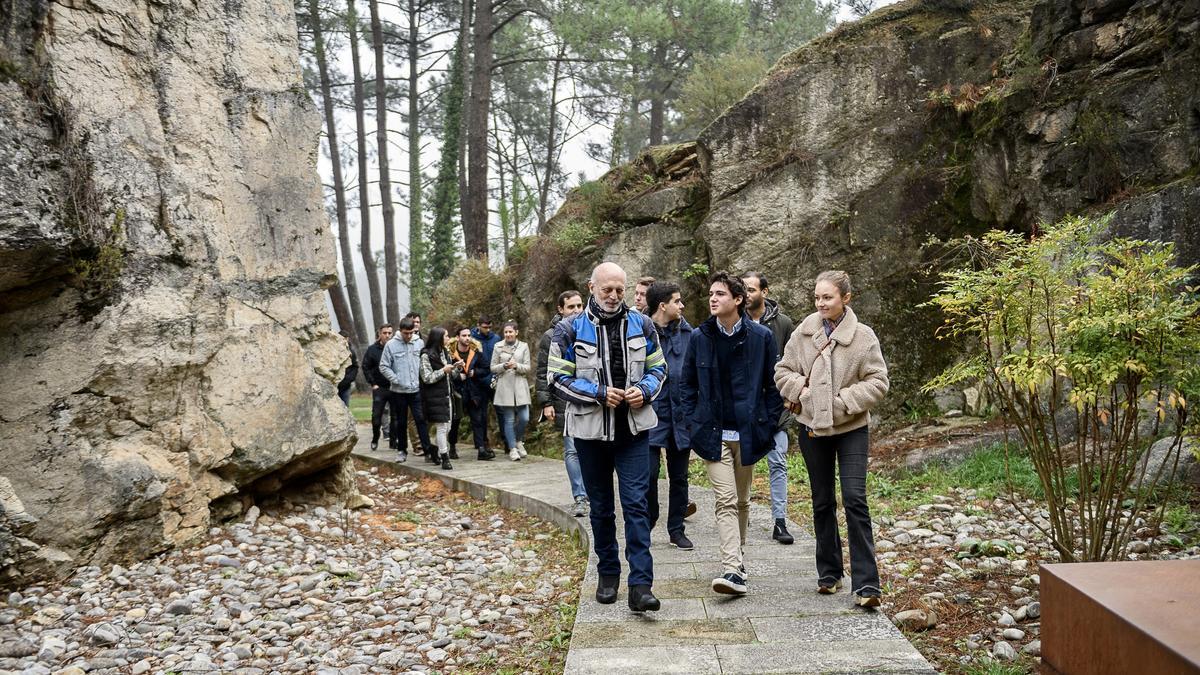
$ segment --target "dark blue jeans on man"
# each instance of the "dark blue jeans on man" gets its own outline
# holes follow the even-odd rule
[[[590,517],[599,575],[617,577],[621,576],[621,565],[616,537],[615,506],[612,477],[616,473],[625,529],[625,556],[629,566],[628,586],[653,584],[653,563],[650,551],[650,532],[646,501],[646,490],[650,479],[648,431],[633,436],[629,432],[626,421],[620,420],[615,441],[574,439],[584,483],[590,503]]]
[[[422,452],[428,450],[431,446],[427,425],[424,417],[420,394],[416,392],[409,393],[390,391],[389,396],[389,404],[392,410],[390,443],[392,449],[407,452],[407,438],[408,414],[411,410],[417,430]]]
[[[650,521],[650,528],[653,530],[660,516],[660,508],[657,479],[661,463],[661,455],[665,453],[668,484],[667,530],[669,537],[685,533],[684,521],[688,502],[688,466],[691,452],[689,448],[679,449],[676,445],[674,434],[669,434],[667,448],[651,447],[649,456],[650,466],[650,479],[647,492],[647,505]]]
[[[819,584],[831,584],[843,578],[842,544],[838,530],[835,485],[835,464],[839,475],[847,526],[851,564],[851,589],[854,594],[877,595],[881,594],[870,514],[866,498],[866,482],[869,436],[867,426],[834,436],[809,436],[807,428],[801,427],[799,433],[801,450],[808,470],[812,495],[814,532],[816,540],[816,562]]]

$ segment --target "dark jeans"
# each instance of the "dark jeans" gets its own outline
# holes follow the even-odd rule
[[[473,436],[474,446],[477,450],[488,449],[486,412],[487,412],[487,396],[480,396],[474,399],[470,396],[464,396],[464,406],[468,415]],[[457,439],[458,427],[458,421],[456,420],[451,429],[451,434]]]
[[[836,436],[812,437],[802,426],[799,433],[801,450],[809,473],[813,505],[813,517],[816,540],[816,563],[819,583],[831,583],[843,577],[842,544],[838,530],[835,485],[835,464],[838,470],[847,525],[851,566],[851,589],[855,594],[876,595],[881,593],[870,514],[866,498],[866,478],[868,458],[869,433],[866,426]]]
[[[407,393],[389,391],[389,402],[393,411],[391,423],[391,432],[390,447],[395,450],[407,451],[407,441],[408,412],[411,410],[423,451],[429,450],[431,446],[419,392]]]
[[[625,556],[630,568],[628,585],[651,585],[653,581],[653,563],[650,551],[650,533],[646,505],[646,491],[649,480],[648,431],[632,436],[622,420],[615,441],[574,439],[590,506],[590,519],[593,535],[594,549],[598,558],[598,574],[605,576],[621,576],[621,566],[616,534],[613,474],[616,473],[625,530]]]
[[[650,478],[647,491],[647,505],[650,522],[650,529],[653,530],[659,518],[660,508],[658,497],[658,477],[662,451],[666,453],[666,463],[669,489],[667,515],[667,531],[669,536],[685,533],[684,520],[688,500],[688,466],[690,455],[690,449],[678,449],[673,436],[668,439],[669,446],[665,448],[651,446],[649,456],[649,472]]]
[[[385,421],[384,414],[390,399],[390,392],[386,387],[372,388],[372,413],[371,417],[372,431],[372,443],[377,443],[380,437],[380,433]],[[391,418],[395,416],[389,414],[388,419],[388,424],[391,425]],[[389,427],[389,436],[391,435]]]

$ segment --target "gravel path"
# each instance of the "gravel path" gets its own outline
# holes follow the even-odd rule
[[[127,567],[82,567],[62,585],[26,588],[0,599],[0,671],[36,674],[202,672],[277,673],[488,672],[503,667],[535,672],[559,671],[566,651],[552,642],[571,626],[583,568],[583,555],[553,526],[450,493],[436,481],[419,481],[374,468],[359,472],[360,489],[377,505],[362,511],[286,505],[261,513],[253,507],[242,522],[211,529],[209,541]]]

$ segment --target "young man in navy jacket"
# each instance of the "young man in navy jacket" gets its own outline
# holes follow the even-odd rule
[[[723,574],[712,581],[713,591],[740,596],[747,592],[746,572],[742,553],[748,524],[750,493],[754,465],[774,448],[774,438],[784,405],[773,379],[778,350],[771,330],[744,317],[746,290],[740,279],[722,271],[710,277],[709,304],[711,316],[693,331],[681,375],[683,412],[689,423],[692,448],[704,461],[716,498],[716,514]]]

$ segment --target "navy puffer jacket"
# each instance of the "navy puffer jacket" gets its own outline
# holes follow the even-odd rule
[[[656,326],[660,342],[667,364],[666,388],[653,403],[653,407],[658,417],[658,424],[649,434],[649,444],[653,447],[669,447],[669,440],[673,435],[676,448],[686,450],[692,447],[686,418],[682,401],[681,376],[683,365],[693,328],[685,319],[681,318],[665,327]]]

